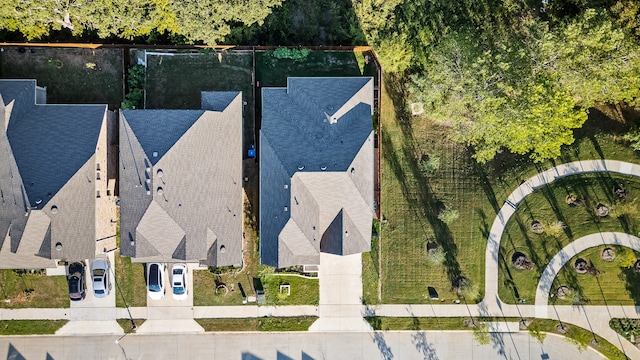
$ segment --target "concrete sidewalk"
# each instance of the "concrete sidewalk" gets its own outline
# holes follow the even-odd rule
[[[579,253],[590,248],[602,245],[618,245],[628,247],[640,252],[640,238],[625,233],[611,232],[602,232],[588,235],[575,240],[566,246],[552,258],[545,269],[538,283],[535,300],[535,305],[539,308],[548,305],[549,294],[555,278],[557,274],[570,259]]]
[[[485,296],[489,298],[497,297],[498,291],[498,262],[500,243],[504,229],[510,218],[514,214],[518,204],[527,196],[537,189],[560,178],[572,175],[597,172],[613,172],[633,176],[640,177],[640,165],[625,162],[610,160],[587,160],[562,164],[537,174],[523,182],[517,189],[512,192],[497,215],[490,230],[485,258]],[[494,306],[493,301],[486,306]]]

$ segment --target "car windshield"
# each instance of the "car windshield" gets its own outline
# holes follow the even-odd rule
[[[79,291],[79,278],[74,276],[69,281],[69,292],[72,293],[78,293]]]
[[[101,290],[96,289],[95,292],[97,294],[104,294],[104,292],[105,291]]]
[[[154,264],[150,266],[149,273],[149,282],[148,286],[149,290],[153,292],[157,292],[161,291],[161,282],[159,269],[158,265]]]
[[[104,269],[95,269],[93,272],[96,277],[100,276],[100,277],[104,275],[105,271]]]
[[[181,286],[179,285],[181,284],[174,284],[173,290],[174,294],[184,294],[185,292],[185,288]]]

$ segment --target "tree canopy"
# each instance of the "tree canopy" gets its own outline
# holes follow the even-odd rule
[[[68,29],[73,35],[80,35],[86,32],[95,33],[101,38],[116,37],[130,40],[136,37],[147,36],[153,32],[160,33],[167,33],[184,38],[188,42],[203,42],[207,44],[215,44],[221,42],[231,31],[232,26],[259,24],[270,14],[273,7],[281,4],[283,0],[96,0],[92,1],[74,0],[0,0],[0,29],[20,32],[29,40],[39,39],[54,30]]]
[[[427,117],[450,124],[454,130],[453,138],[468,145],[473,149],[476,160],[486,162],[504,149],[519,154],[528,154],[535,162],[559,156],[561,146],[574,142],[573,129],[580,128],[587,118],[587,110],[598,103],[626,103],[637,107],[640,103],[640,47],[634,35],[619,26],[608,10],[587,9],[578,15],[558,22],[544,21],[537,17],[520,17],[517,30],[507,31],[489,29],[463,30],[448,30],[425,51],[425,61],[418,58],[403,59],[395,69],[410,69],[409,89],[411,101],[424,103]]]

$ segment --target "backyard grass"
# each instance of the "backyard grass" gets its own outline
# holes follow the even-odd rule
[[[557,299],[556,304],[569,304],[574,302],[585,303],[589,305],[633,305],[640,304],[640,274],[634,271],[632,267],[634,260],[640,258],[640,253],[619,246],[599,246],[584,251],[572,258],[561,270],[555,280],[553,290],[562,285],[573,289],[573,294],[565,299]],[[588,262],[596,269],[600,271],[599,275],[595,276],[587,274],[577,274],[574,269],[574,263],[580,257]],[[612,248],[616,253],[616,258],[611,262],[604,261],[601,256],[603,250],[608,247]],[[628,263],[628,257],[633,259]]]
[[[138,263],[132,263],[130,257],[121,257],[118,249],[115,254],[116,294],[116,307],[126,307],[123,301],[123,295],[126,301],[126,305],[133,307],[146,306],[146,286],[144,274],[144,264]]]
[[[374,76],[373,59],[368,64],[364,64],[364,57],[366,54],[362,52],[342,51],[312,51],[305,61],[296,61],[289,59],[278,59],[272,56],[270,51],[261,51],[256,53],[256,75],[261,87],[272,87],[276,86],[281,87],[286,86],[286,81],[287,77],[312,77],[316,76],[327,77],[363,76]]]
[[[484,262],[487,237],[494,218],[509,194],[525,180],[540,171],[565,162],[590,159],[611,159],[639,163],[640,158],[621,137],[640,117],[640,112],[605,106],[592,110],[583,128],[575,132],[575,143],[563,148],[561,157],[535,165],[525,156],[518,156],[504,152],[487,164],[478,165],[471,157],[471,150],[451,140],[451,128],[444,124],[437,124],[424,117],[415,117],[408,114],[407,94],[402,85],[403,79],[385,73],[381,104],[382,190],[381,208],[383,217],[380,241],[381,266],[365,257],[363,264],[363,278],[365,282],[363,297],[364,303],[428,303],[427,286],[434,287],[440,299],[447,303],[459,297],[452,288],[455,280],[462,276],[469,279],[478,292],[475,301],[481,299],[484,286]],[[426,249],[427,243],[437,244],[446,254],[441,264],[429,262]],[[458,210],[458,219],[447,224],[437,218],[443,209]],[[376,277],[382,281],[380,298],[374,291]],[[513,296],[503,290],[502,301],[513,301]],[[439,164],[430,170],[427,165]],[[602,220],[612,223],[618,220]]]
[[[242,91],[242,97],[245,104],[243,111],[243,133],[245,154],[250,145],[255,143],[254,113],[255,105],[253,94],[253,78],[252,74],[253,60],[251,52],[239,52],[235,51],[219,53],[180,53],[169,56],[147,55],[146,80],[146,109],[201,109],[201,91]]]
[[[596,173],[593,174],[576,175],[557,180],[537,190],[520,203],[515,213],[508,222],[501,242],[499,284],[499,295],[504,302],[513,303],[519,298],[531,302],[534,298],[538,280],[547,264],[555,254],[572,241],[588,234],[613,231],[636,234],[639,229],[638,216],[615,217],[613,213],[606,217],[601,217],[595,214],[596,205],[603,203],[613,210],[622,204],[627,203],[636,206],[633,199],[636,194],[640,194],[640,179],[609,173]],[[621,290],[620,294],[611,299],[627,304],[631,301],[623,283],[616,279],[621,270],[613,264],[606,265],[607,272],[601,275],[602,279],[615,280],[620,285],[606,284],[603,290],[612,285],[611,291]],[[531,230],[531,223],[535,220],[545,224],[562,221],[566,228],[555,236],[544,234],[534,234]],[[603,304],[600,289],[594,281],[587,281],[585,276],[581,276],[580,284],[585,285],[584,294],[596,304]],[[533,270],[517,270],[512,263],[512,257],[515,252],[520,252],[526,255],[534,265]],[[618,199],[614,192],[615,185],[620,185],[631,194],[627,199]],[[579,206],[569,206],[565,200],[569,194],[573,194],[578,198],[584,200],[584,204]],[[579,286],[573,272],[564,271],[562,281]],[[593,250],[588,252],[588,256],[599,266],[603,266],[599,254],[593,256]]]
[[[68,320],[4,320],[0,322],[0,335],[38,335],[53,334],[68,322]]]
[[[2,269],[0,272],[0,307],[5,308],[61,308],[70,306],[67,284],[65,276],[46,276],[45,272],[25,273],[15,270]]]
[[[310,326],[317,320],[317,317],[309,316],[303,317],[274,317],[252,318],[230,319],[194,319],[208,332],[244,331],[265,331],[272,332],[295,331],[307,331]]]
[[[123,95],[123,49],[90,49],[33,47],[25,48],[6,47],[0,54],[0,77],[7,79],[17,78],[22,79],[36,79],[38,85],[47,88],[47,102],[53,104],[59,103],[78,104],[108,104],[111,110],[119,108]]]

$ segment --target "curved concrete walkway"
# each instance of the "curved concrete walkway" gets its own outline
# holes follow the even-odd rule
[[[601,245],[618,245],[628,247],[640,252],[640,238],[625,233],[613,232],[602,232],[588,235],[575,240],[566,246],[552,258],[545,269],[538,283],[535,300],[536,309],[540,306],[547,306],[549,294],[555,278],[562,267],[573,257],[584,250]]]
[[[510,218],[514,214],[518,204],[527,196],[537,189],[556,180],[567,176],[587,173],[602,172],[611,172],[640,177],[640,165],[625,162],[610,160],[587,160],[563,164],[537,174],[524,182],[514,191],[510,195],[494,220],[489,234],[485,259],[485,298],[483,302],[490,309],[499,310],[501,303],[498,294],[498,263],[500,244],[504,229]]]

